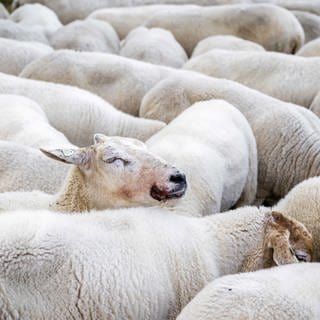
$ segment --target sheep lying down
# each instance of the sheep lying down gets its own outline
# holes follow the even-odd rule
[[[0,306],[0,319],[7,319],[160,319],[174,320],[182,309],[206,284],[223,275],[280,264],[297,262],[297,257],[303,251],[309,262],[312,251],[312,241],[310,235],[302,224],[294,220],[264,208],[245,207],[234,211],[202,218],[184,217],[158,208],[135,208],[74,215],[42,211],[24,211],[8,212],[0,214]]]
[[[304,264],[283,266],[266,270],[262,270],[252,273],[247,273],[223,277],[212,282],[202,290],[182,312],[176,320],[226,320],[252,319],[267,320],[315,320],[320,318],[320,263]]]
[[[0,193],[0,210],[10,210],[22,208],[29,208],[36,209],[45,208],[57,211],[72,212],[89,211],[93,209],[101,210],[108,208],[114,208],[140,206],[146,205],[153,206],[171,199],[176,199],[183,196],[187,187],[185,175],[177,169],[158,157],[149,152],[143,143],[134,139],[119,137],[108,137],[98,133],[94,137],[95,144],[84,148],[76,148],[56,149],[48,151],[42,150],[48,156],[62,162],[75,165],[71,169],[64,185],[56,195],[49,195],[39,191]]]

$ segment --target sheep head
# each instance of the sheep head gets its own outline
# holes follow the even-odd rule
[[[87,193],[93,208],[98,209],[155,205],[161,202],[182,197],[185,193],[187,185],[185,175],[173,166],[148,151],[146,145],[138,140],[130,138],[116,137],[109,137],[97,133],[94,137],[94,144],[88,147],[76,149],[57,149],[48,151],[42,150],[46,155],[56,160],[76,165],[82,174]]]
[[[271,214],[271,218],[266,229],[264,261],[264,267],[270,267],[274,265],[280,265],[294,263],[301,261],[308,262],[312,260],[313,248],[313,241],[311,235],[303,224],[292,218],[284,215],[282,213],[273,211]]]

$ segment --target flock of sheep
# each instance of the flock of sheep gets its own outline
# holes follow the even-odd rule
[[[0,320],[102,319],[115,320],[320,320],[320,157],[320,0],[73,0],[13,0],[11,14],[0,4]]]

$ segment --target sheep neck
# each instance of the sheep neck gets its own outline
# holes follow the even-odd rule
[[[266,230],[271,216],[271,212],[264,209],[248,208],[241,209],[241,214],[238,209],[233,212],[227,213],[228,217],[224,214],[212,216],[209,226],[213,232],[212,240],[217,250],[218,254],[215,258],[218,264],[220,275],[236,273],[243,271],[253,271],[265,267],[265,260],[268,253],[265,249],[266,239]],[[250,210],[246,214],[245,210]]]
[[[51,208],[56,211],[67,212],[88,212],[92,207],[90,204],[87,185],[84,175],[78,167],[74,167],[70,172],[66,183],[64,187],[61,192],[57,195],[56,201],[51,205]]]

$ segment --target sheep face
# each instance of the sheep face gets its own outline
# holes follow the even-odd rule
[[[162,202],[182,197],[185,193],[187,185],[185,175],[173,166],[169,165],[163,160],[149,152],[145,144],[135,139],[119,137],[107,137],[101,134],[96,134],[94,139],[95,143],[88,147],[75,150],[68,150],[58,149],[50,151],[42,151],[49,156],[57,160],[77,165],[83,174],[89,197],[93,203],[93,207],[98,209],[140,206],[155,205]]]
[[[272,212],[272,218],[266,229],[266,243],[264,259],[264,267],[269,267],[273,265],[280,265],[298,262],[299,261],[309,262],[312,260],[313,248],[313,242],[311,234],[308,231],[303,224],[292,218],[286,216],[278,212]]]

